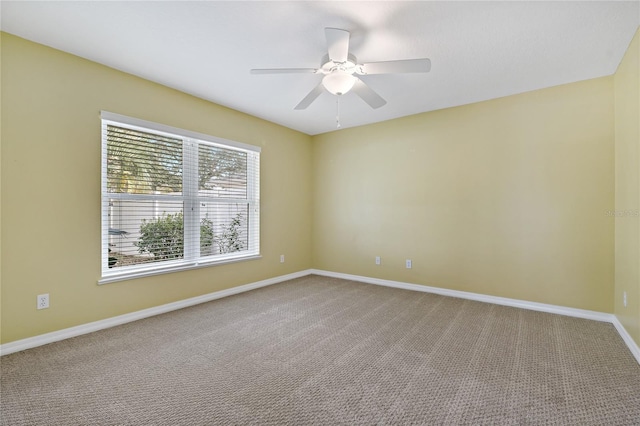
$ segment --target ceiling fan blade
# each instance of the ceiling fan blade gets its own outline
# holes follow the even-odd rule
[[[350,33],[345,30],[333,28],[325,28],[328,52],[329,59],[334,62],[341,63],[346,62],[348,58],[349,43]]]
[[[390,61],[374,62],[362,64],[356,67],[356,73],[363,75],[398,73],[425,73],[430,71],[431,67],[431,61],[427,58],[422,58],[418,59],[402,60]]]
[[[317,73],[319,69],[309,68],[280,68],[278,69],[251,69],[250,72],[252,74],[279,74],[300,73]]]
[[[307,108],[319,95],[323,93],[324,89],[322,82],[316,86],[294,109],[297,110],[303,110]]]
[[[362,99],[369,105],[373,108],[376,109],[383,106],[387,103],[384,99],[368,86],[360,79],[356,79],[356,81],[352,89],[352,91]]]

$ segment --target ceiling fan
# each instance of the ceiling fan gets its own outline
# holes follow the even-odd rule
[[[349,53],[349,45],[350,33],[346,30],[334,28],[325,28],[328,52],[322,59],[320,68],[290,68],[268,69],[252,69],[251,74],[313,73],[323,75],[322,81],[295,107],[296,111],[306,109],[324,90],[339,96],[352,91],[374,109],[381,107],[386,104],[385,100],[355,75],[365,75],[399,73],[425,73],[430,71],[431,61],[427,58],[375,62],[359,64],[355,56]]]

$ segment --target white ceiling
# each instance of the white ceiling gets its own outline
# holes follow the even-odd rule
[[[134,2],[2,1],[0,7],[2,30],[162,84],[219,104],[313,135],[336,130],[336,97],[325,92],[305,111],[293,109],[322,78],[317,74],[250,75],[251,68],[305,67],[317,68],[326,52],[324,27],[342,28],[351,31],[351,52],[361,62],[368,62],[428,57],[432,62],[431,73],[362,76],[363,80],[389,103],[374,111],[352,92],[340,97],[340,118],[343,129],[413,114],[485,100],[567,83],[613,74],[640,23],[640,1],[633,1],[489,2],[434,2],[430,1],[354,2],[307,1],[299,2],[140,1]]]

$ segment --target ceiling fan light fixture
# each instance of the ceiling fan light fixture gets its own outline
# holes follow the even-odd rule
[[[345,94],[351,90],[355,83],[357,79],[350,73],[346,71],[339,70],[335,70],[324,77],[322,81],[323,86],[331,93],[335,95],[341,95]]]

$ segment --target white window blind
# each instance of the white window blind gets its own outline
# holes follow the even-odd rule
[[[259,256],[259,202],[260,150],[256,147],[114,114],[102,112],[102,277],[100,283],[146,275],[251,258]]]

